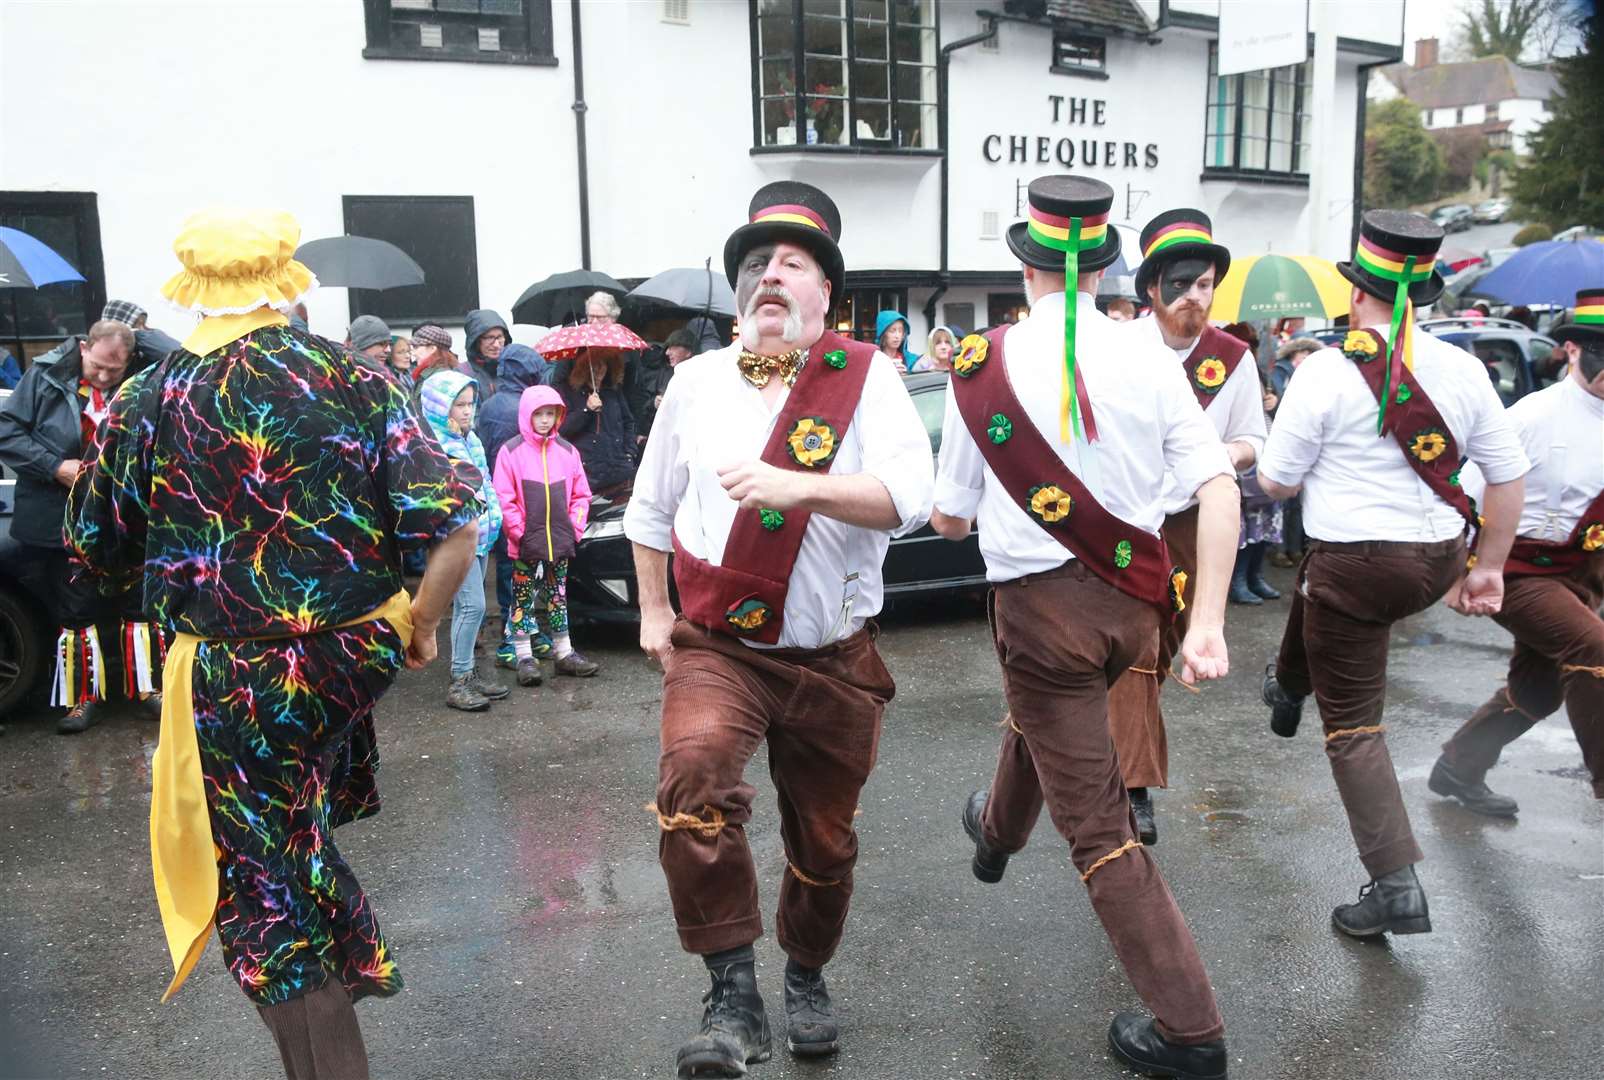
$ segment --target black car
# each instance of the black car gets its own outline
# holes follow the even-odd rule
[[[593,504],[591,518],[570,569],[567,589],[571,615],[577,620],[596,622],[638,622],[637,592],[632,548],[623,531],[624,506],[597,499]],[[927,525],[909,535],[892,539],[884,564],[884,591],[888,603],[895,598],[986,585],[985,566],[975,533],[959,544],[943,540]],[[947,382],[945,373],[932,372],[909,375],[904,381],[929,435],[933,456],[939,452]]]

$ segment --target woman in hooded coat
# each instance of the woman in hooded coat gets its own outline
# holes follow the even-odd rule
[[[584,350],[573,360],[559,388],[566,411],[559,433],[578,450],[593,489],[598,494],[614,499],[627,495],[632,486],[637,462],[637,423],[624,390],[624,359],[619,353],[592,355],[597,350]]]
[[[919,357],[908,348],[908,339],[911,333],[910,323],[901,312],[886,310],[879,313],[876,325],[876,343],[881,352],[898,363],[900,375],[912,371]]]

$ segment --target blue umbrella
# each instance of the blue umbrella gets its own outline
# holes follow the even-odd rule
[[[40,241],[28,234],[12,228],[0,227],[0,288],[35,288],[45,285],[63,282],[82,282],[86,280],[64,258]]]
[[[1481,296],[1515,305],[1547,304],[1566,308],[1574,304],[1576,291],[1595,286],[1604,279],[1604,243],[1592,238],[1580,238],[1573,241],[1549,241],[1534,243],[1521,248],[1463,292],[1467,296]]]

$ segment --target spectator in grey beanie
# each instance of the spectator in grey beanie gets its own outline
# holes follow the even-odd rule
[[[391,330],[383,320],[371,315],[363,315],[353,320],[349,327],[346,344],[355,352],[383,366],[388,366],[388,359],[391,347]]]

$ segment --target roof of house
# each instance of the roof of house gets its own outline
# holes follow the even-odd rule
[[[1046,16],[1049,20],[1083,24],[1095,27],[1116,29],[1139,35],[1147,35],[1155,29],[1136,0],[1046,0]]]
[[[1501,101],[1518,99],[1547,100],[1557,91],[1557,78],[1549,69],[1522,67],[1501,55],[1460,62],[1441,63],[1418,69],[1406,64],[1390,65],[1380,70],[1407,99],[1423,108],[1444,108],[1478,104],[1493,105]]]

